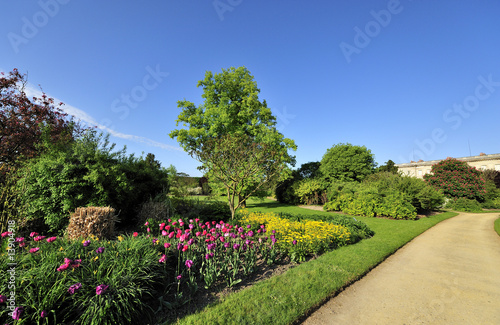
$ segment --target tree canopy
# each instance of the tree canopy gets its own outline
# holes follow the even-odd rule
[[[432,165],[431,170],[431,174],[424,175],[424,179],[435,188],[442,189],[445,195],[449,197],[475,199],[482,202],[486,193],[485,184],[482,173],[474,167],[469,166],[466,162],[452,158],[448,158],[436,164]]]
[[[340,143],[327,150],[321,161],[320,171],[325,179],[325,181],[329,183],[335,181],[362,181],[367,176],[373,173],[376,164],[374,160],[374,156],[369,149],[364,146],[356,146],[349,143]]]
[[[28,98],[25,89],[27,82],[27,75],[22,75],[15,69],[6,76],[3,72],[0,76],[0,162],[9,165],[14,165],[18,159],[36,157],[40,152],[40,145],[43,133],[53,143],[73,140],[73,135],[79,135],[83,132],[60,108],[62,103],[55,105],[54,99],[47,97],[44,92],[41,98]]]
[[[217,147],[220,153],[230,149],[228,138],[241,140],[245,143],[254,145],[258,148],[265,149],[268,154],[273,153],[269,157],[279,157],[279,159],[269,161],[281,166],[295,163],[295,157],[288,153],[289,149],[296,150],[296,146],[293,140],[284,137],[276,128],[276,119],[273,115],[265,100],[260,101],[258,96],[260,92],[253,77],[245,67],[232,67],[217,74],[207,71],[204,79],[198,82],[198,86],[203,88],[203,103],[197,106],[192,102],[185,100],[178,101],[178,107],[182,109],[177,120],[177,126],[181,123],[185,128],[176,129],[170,132],[170,138],[176,138],[183,149],[204,163],[201,169],[207,170],[210,181],[217,180],[223,182],[225,181],[213,173],[216,162],[212,159],[220,159],[224,156],[211,156],[209,162],[205,146],[209,143],[211,148]],[[268,179],[268,170],[261,170],[252,174],[247,174],[241,193],[245,196],[256,190],[262,179]],[[248,165],[245,161],[240,159],[240,165],[231,165],[233,175],[244,172]],[[234,150],[232,154],[239,154]]]

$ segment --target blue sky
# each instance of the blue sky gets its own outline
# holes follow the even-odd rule
[[[297,164],[320,160],[328,148],[338,143],[348,143],[367,146],[380,166],[390,159],[398,163],[474,155],[500,153],[497,124],[500,119],[500,2],[494,0],[432,1],[428,0],[374,1],[266,1],[256,0],[174,1],[95,1],[42,0],[38,1],[3,1],[0,17],[0,71],[11,71],[14,67],[27,74],[34,93],[40,84],[48,95],[65,103],[68,112],[89,123],[97,124],[112,134],[111,141],[137,155],[153,153],[165,168],[172,164],[180,171],[199,177],[198,163],[186,154],[168,134],[173,129],[179,112],[176,101],[185,99],[198,104],[202,103],[201,90],[195,86],[207,71],[218,72],[223,68],[243,66],[248,68],[261,90],[260,99],[265,99],[277,118],[279,131],[297,143]]]

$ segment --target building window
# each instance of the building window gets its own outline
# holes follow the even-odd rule
[[[483,165],[479,168],[484,171],[485,170],[487,169],[487,166],[485,165]]]
[[[500,171],[500,164],[496,164],[495,166],[495,170]]]
[[[422,175],[422,170],[418,170],[417,173],[417,174],[420,178]]]

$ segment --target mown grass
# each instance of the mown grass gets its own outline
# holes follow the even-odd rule
[[[405,244],[423,232],[439,222],[457,215],[457,213],[448,212],[415,221],[382,219],[362,217],[355,218],[364,222],[377,234],[373,237],[362,241],[354,245],[347,246],[327,253],[317,258],[297,266],[278,276],[266,280],[244,290],[225,297],[222,301],[212,304],[201,311],[183,318],[176,324],[291,324],[297,322],[343,288],[361,277]],[[327,214],[324,212],[311,210],[285,205],[269,200],[260,201],[250,200],[247,207],[250,211],[300,213],[304,215],[319,214]]]
[[[498,235],[500,236],[500,218],[497,218],[494,223],[494,228]]]

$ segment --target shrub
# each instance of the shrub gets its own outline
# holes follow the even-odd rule
[[[70,213],[79,207],[90,206],[111,206],[119,212],[121,222],[120,226],[124,228],[133,225],[138,206],[149,197],[168,187],[167,172],[148,160],[140,159],[125,155],[125,149],[113,153],[114,145],[109,145],[108,136],[104,137],[93,131],[88,131],[84,136],[65,148],[54,147],[39,157],[27,162],[18,172],[19,205],[18,210],[22,217],[28,220],[42,219],[52,233],[61,233],[68,224]]]
[[[417,219],[417,213],[415,208],[409,201],[407,196],[401,193],[396,192],[383,198],[381,203],[376,206],[375,211],[378,216],[383,216],[390,217],[398,219],[410,219],[412,220]]]
[[[480,201],[484,201],[484,197],[486,193],[485,188],[485,182],[480,171],[475,168],[470,166],[465,162],[451,158],[447,158],[432,166],[432,174],[428,174],[424,175],[424,179],[433,186],[438,189],[442,189],[444,194],[449,197],[456,198],[466,198]]]
[[[355,219],[354,217],[350,217],[348,216],[335,214],[331,215],[301,215],[286,213],[280,213],[279,217],[291,220],[292,221],[305,221],[307,220],[322,221],[338,225],[341,225],[347,228],[351,234],[351,243],[355,243],[363,239],[372,237],[375,233],[364,223]]]
[[[348,201],[345,205],[342,210],[345,213],[352,215],[364,216],[369,217],[375,217],[375,210],[380,201],[379,197],[375,194],[368,192],[359,192],[354,195],[352,200]]]
[[[442,192],[427,184],[424,180],[408,176],[399,175],[386,172],[381,172],[369,176],[363,183],[371,187],[376,188],[376,191],[383,196],[387,196],[397,193],[401,193],[405,195],[407,200],[414,206],[417,212],[424,213],[424,212],[438,209],[444,202],[444,196]]]
[[[461,198],[455,198],[451,199],[446,203],[445,208],[450,209],[457,211],[470,212],[481,212],[482,210],[481,204],[476,200],[470,199],[463,197],[459,197]]]
[[[305,179],[300,181],[295,189],[295,195],[299,197],[302,203],[309,205],[314,204],[323,204],[326,200],[326,194],[321,182],[319,179]]]

